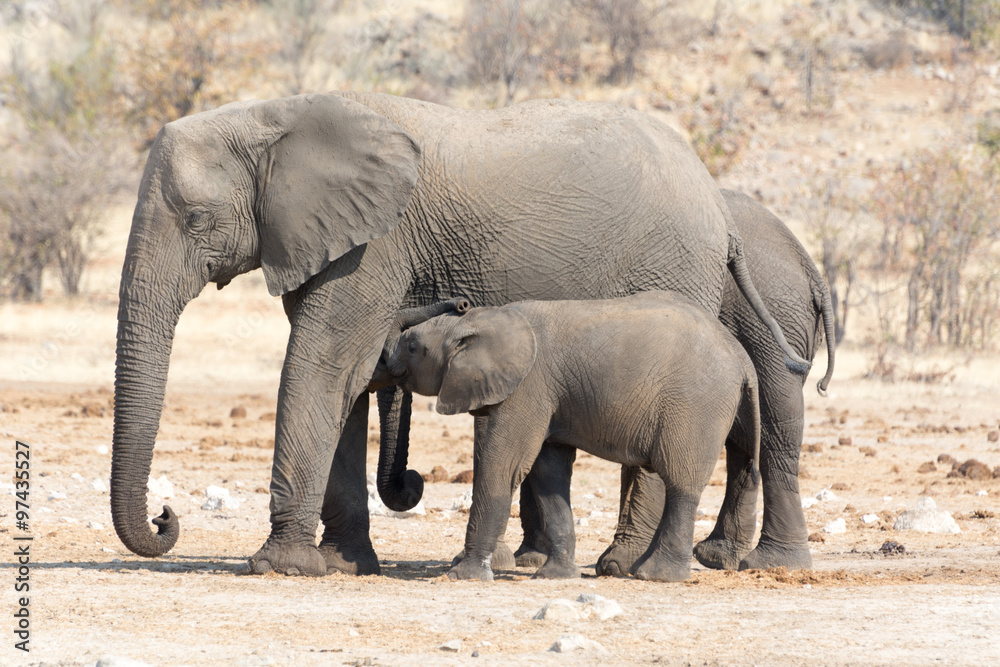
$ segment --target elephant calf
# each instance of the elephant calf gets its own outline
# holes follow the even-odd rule
[[[469,412],[478,417],[475,438],[475,480],[463,560],[449,571],[449,578],[492,580],[491,558],[508,516],[512,497],[546,444],[583,450],[606,459],[655,471],[666,484],[665,508],[653,543],[631,570],[639,579],[677,581],[689,578],[696,508],[735,419],[752,435],[740,461],[755,478],[758,474],[759,420],[757,377],[748,355],[727,330],[705,310],[681,296],[663,292],[648,292],[613,300],[577,301],[526,301],[495,308],[477,308],[460,317],[438,316],[404,332],[388,361],[389,370],[412,392],[438,397],[437,411],[443,414]],[[536,575],[562,577],[578,574],[573,561],[575,536],[570,528],[547,534],[556,552],[569,560],[550,558]],[[538,497],[543,517],[556,517],[569,511],[565,498],[544,492]],[[566,526],[568,522],[552,520],[550,526]]]

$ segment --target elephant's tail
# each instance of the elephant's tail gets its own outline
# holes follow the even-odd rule
[[[814,282],[815,300],[817,306],[821,312],[828,355],[826,374],[817,382],[817,391],[822,396],[827,396],[827,388],[834,372],[836,349],[836,332],[832,301],[829,289],[824,279],[817,273]]]
[[[744,432],[749,435],[750,449],[747,453],[751,456],[752,463],[750,473],[755,486],[760,483],[760,466],[759,462],[761,433],[759,395],[757,375],[748,356],[744,361],[745,368],[741,399],[738,414],[740,421],[743,425]]]
[[[788,343],[779,325],[767,308],[752,282],[746,263],[742,242],[738,235],[731,233],[729,239],[729,248],[728,267],[739,289],[758,316],[771,332],[785,356],[785,364],[789,371],[798,375],[807,375],[812,363],[798,355]]]

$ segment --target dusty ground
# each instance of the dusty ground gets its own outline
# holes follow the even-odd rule
[[[462,544],[466,514],[451,509],[470,484],[427,484],[424,515],[411,518],[372,517],[372,535],[383,564],[383,577],[305,579],[242,575],[245,561],[265,539],[276,389],[287,331],[278,302],[268,297],[259,276],[244,277],[222,292],[208,290],[184,312],[175,343],[168,394],[151,474],[171,480],[176,494],[167,501],[181,515],[182,537],[168,558],[141,559],[124,550],[111,528],[108,494],[100,485],[109,478],[116,286],[121,257],[111,250],[91,274],[88,300],[0,306],[0,429],[4,466],[13,470],[15,438],[31,443],[31,653],[14,652],[10,620],[6,621],[0,663],[91,664],[103,655],[134,658],[153,664],[344,664],[487,663],[850,664],[986,664],[1000,659],[1000,481],[949,478],[950,465],[919,474],[918,467],[943,453],[1000,467],[1000,445],[987,437],[998,425],[995,390],[1000,364],[996,358],[939,359],[940,367],[956,366],[946,382],[886,385],[859,378],[867,360],[862,352],[843,349],[829,399],[811,390],[826,362],[821,356],[806,391],[807,423],[801,485],[805,497],[830,488],[837,497],[806,509],[811,532],[842,516],[848,531],[815,543],[813,572],[713,572],[695,565],[691,582],[668,585],[592,577],[593,565],[612,535],[617,507],[617,466],[581,454],[574,481],[575,512],[580,519],[577,554],[585,578],[566,582],[532,581],[529,571],[501,572],[495,584],[451,583],[441,576]],[[417,400],[411,466],[424,473],[439,465],[453,475],[471,467],[471,421],[467,416],[444,418],[429,410],[429,399]],[[534,621],[531,616],[552,598],[575,598],[582,593],[597,593],[619,602],[625,614],[608,620]],[[927,494],[958,519],[959,535],[928,535],[892,531],[894,518]],[[4,547],[3,616],[10,619],[14,604],[13,546],[15,498],[4,485],[0,503]],[[697,538],[707,534],[722,499],[723,464],[704,493]],[[607,650],[561,655],[548,650],[560,635],[579,632]],[[209,485],[225,487],[240,502],[239,509],[201,510]],[[886,556],[878,551],[886,540],[904,544],[906,554]],[[110,249],[122,243],[128,217],[104,241]],[[463,641],[457,654],[438,648],[455,638]],[[514,519],[507,540],[518,543],[519,527]],[[866,526],[860,517],[877,513],[880,519]],[[233,407],[244,407],[245,418],[230,417]],[[150,497],[151,514],[165,501]]]

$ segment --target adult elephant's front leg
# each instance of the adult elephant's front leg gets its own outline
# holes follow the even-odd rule
[[[363,393],[355,402],[354,407],[349,415],[334,455],[323,503],[321,517],[324,528],[319,550],[325,561],[328,572],[337,571],[354,575],[376,575],[381,573],[380,566],[369,536],[370,525],[367,501],[366,468],[369,393]]]

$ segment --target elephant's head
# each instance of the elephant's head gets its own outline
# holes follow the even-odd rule
[[[152,147],[140,186],[121,279],[116,367],[114,445],[111,486],[113,519],[118,536],[132,552],[153,558],[170,550],[179,533],[177,518],[166,506],[153,534],[146,520],[146,486],[162,405],[174,329],[182,309],[211,281],[222,287],[237,275],[261,266],[271,295],[290,293],[353,248],[384,235],[397,226],[415,188],[420,152],[413,139],[395,124],[359,104],[335,95],[307,95],[271,101],[236,103],[170,123],[160,131]]]
[[[394,375],[402,376],[402,385],[416,393],[438,397],[436,408],[440,414],[454,414],[476,410],[499,403],[508,397],[527,375],[534,363],[536,355],[535,335],[529,322],[520,312],[511,308],[472,309],[462,318],[437,317],[404,332],[389,362],[389,369]]]

